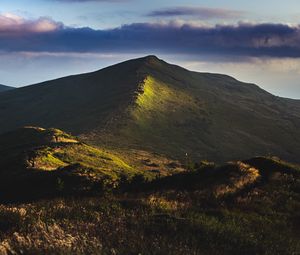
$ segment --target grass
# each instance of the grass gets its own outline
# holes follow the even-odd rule
[[[46,129],[34,127],[26,127],[0,137],[2,152],[2,156],[0,161],[2,165],[8,168],[23,169],[24,165],[28,168],[32,168],[40,171],[47,170],[51,170],[53,171],[73,164],[78,163],[87,168],[92,168],[106,174],[115,175],[120,172],[126,172],[134,174],[135,170],[116,155],[102,149],[93,147],[81,142],[76,138],[58,129]],[[18,161],[15,159],[18,157],[22,157]],[[5,162],[8,158],[9,162]],[[9,158],[15,156],[15,158]]]
[[[260,157],[234,162],[219,166],[207,161],[192,165],[189,160],[190,170],[148,178],[146,172],[138,170],[108,151],[90,146],[60,131],[34,128],[18,131],[22,134],[35,132],[37,139],[30,144],[25,138],[24,144],[17,143],[15,147],[10,143],[10,151],[28,149],[28,153],[35,159],[35,168],[16,169],[18,174],[8,178],[2,171],[2,184],[8,183],[11,188],[1,195],[7,195],[5,204],[0,204],[0,254],[178,254],[296,254],[300,252],[299,232],[300,190],[300,171],[298,167],[276,158]],[[27,195],[28,203],[14,202],[23,196]],[[156,164],[146,159],[145,164],[152,167]]]
[[[41,170],[56,170],[57,168],[67,166],[67,164],[63,161],[56,157],[47,149],[45,151],[41,151],[39,155],[35,160],[35,167]]]
[[[98,147],[91,146],[64,132],[58,129],[49,129],[28,126],[5,134],[0,136],[0,163],[1,167],[0,176],[0,191],[1,195],[0,200],[4,201],[8,200],[17,201],[47,197],[56,196],[60,194],[71,194],[95,192],[101,192],[105,189],[111,189],[118,185],[121,178],[129,180],[138,175],[150,180],[159,176],[165,176],[177,172],[183,171],[182,165],[179,162],[157,155],[140,151],[135,151],[135,157],[127,151],[109,150]]]
[[[8,199],[16,201],[46,197],[61,194],[87,193],[91,190],[101,192],[104,188],[107,189],[116,185],[121,176],[126,176],[127,180],[137,174],[141,174],[144,172],[128,164],[118,156],[104,149],[93,147],[82,142],[76,138],[58,129],[47,129],[35,127],[26,127],[9,133],[0,137],[0,163],[1,167],[0,176],[0,190],[1,196],[0,200],[4,201]],[[153,178],[156,174],[149,171],[144,174],[149,178]]]
[[[146,76],[143,86],[143,92],[139,94],[136,100],[137,107],[133,107],[131,115],[132,113],[134,120],[137,124],[139,126],[147,132],[150,132],[150,130],[156,122],[162,125],[161,128],[170,128],[175,120],[184,122],[191,117],[187,113],[188,108],[190,112],[195,111],[202,111],[195,101],[195,100],[184,91],[178,88],[176,89],[168,84],[158,80],[151,76]],[[156,132],[160,132],[160,129],[152,129]]]
[[[78,198],[58,199],[27,204],[0,206],[0,251],[16,253],[34,254],[38,253],[65,254],[204,254],[298,254],[300,247],[296,229],[291,227],[293,223],[291,219],[297,215],[296,211],[290,211],[283,214],[275,208],[264,208],[272,210],[259,211],[254,207],[250,210],[237,203],[233,210],[229,204],[217,200],[214,205],[204,207],[193,193],[169,191],[170,192],[142,193],[133,195],[107,196],[100,198]]]
[[[142,87],[142,92],[138,94],[134,104],[129,109],[130,115],[125,121],[124,127],[121,131],[121,137],[125,137],[131,143],[135,144],[135,147],[142,149],[145,148],[150,151],[159,152],[175,158],[183,158],[187,150],[184,145],[192,138],[188,127],[192,127],[199,117],[195,113],[204,114],[205,111],[202,105],[197,102],[193,96],[183,89],[179,87],[175,87],[150,75],[145,78]]]
[[[73,145],[60,148],[56,149],[54,153],[55,157],[69,164],[79,163],[86,167],[96,169],[107,174],[114,174],[122,172],[126,172],[134,174],[135,170],[130,166],[122,160],[116,156],[110,153],[97,148],[92,147],[85,144],[81,144],[79,145]]]

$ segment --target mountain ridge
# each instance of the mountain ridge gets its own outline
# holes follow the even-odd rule
[[[227,75],[193,72],[175,65],[169,64],[151,55],[146,57],[127,61],[90,73],[65,77],[33,85],[7,92],[0,96],[0,118],[9,120],[0,127],[0,133],[26,125],[60,128],[72,133],[93,144],[126,150],[130,148],[147,150],[171,157],[185,160],[186,154],[195,159],[205,159],[222,162],[241,158],[248,158],[258,155],[275,154],[287,160],[298,161],[300,153],[300,101],[276,97],[253,84],[243,83]]]

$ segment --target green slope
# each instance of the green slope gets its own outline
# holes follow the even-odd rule
[[[218,162],[261,155],[274,154],[293,161],[299,161],[300,147],[300,101],[285,99],[273,96],[255,85],[243,83],[224,75],[192,72],[151,57],[141,68],[139,72],[144,75],[144,79],[139,88],[139,92],[135,98],[135,103],[127,108],[127,115],[117,122],[120,123],[116,129],[114,121],[108,130],[114,130],[113,136],[106,139],[108,143],[115,138],[115,143],[120,142],[126,146],[128,142],[136,147],[158,152],[173,157],[184,159],[186,154],[195,159],[207,159]]]
[[[38,127],[27,126],[16,130],[5,133],[0,135],[0,201],[4,200],[20,200],[30,198],[35,198],[61,194],[69,194],[73,195],[78,193],[96,191],[101,192],[115,187],[122,178],[130,179],[137,175],[142,175],[148,179],[152,179],[158,176],[163,176],[178,172],[183,171],[182,167],[178,162],[156,155],[140,151],[135,153],[123,154],[116,151],[111,151],[101,147],[94,147],[83,142],[76,137],[70,135],[58,129],[50,128],[46,129]],[[135,155],[133,159],[131,155]]]
[[[186,160],[186,154],[193,159],[206,159],[218,162],[261,155],[274,154],[288,160],[299,162],[300,148],[300,101],[275,97],[255,85],[240,82],[226,75],[192,72],[177,66],[171,65],[153,56],[132,60],[91,73],[67,77],[34,85],[8,92],[0,96],[0,118],[6,120],[0,124],[0,133],[25,125],[50,127],[54,126],[80,136],[85,141],[125,154],[131,149],[144,150],[179,159]]]
[[[104,180],[108,184],[112,184],[117,181],[121,174],[130,177],[140,172],[132,167],[117,156],[109,152],[102,149],[93,147],[81,142],[76,138],[69,135],[58,129],[46,129],[35,127],[27,127],[0,135],[0,188],[1,198],[6,197],[11,197],[21,199],[24,195],[34,197],[33,194],[41,192],[41,196],[59,191],[58,182],[62,182],[64,186],[68,186],[68,192],[75,192],[85,189],[89,189],[95,185],[103,185]]]
[[[24,171],[24,168],[30,169],[30,168],[42,171],[53,171],[59,168],[78,163],[88,168],[93,168],[101,173],[115,176],[115,173],[119,171],[134,171],[131,167],[116,156],[106,151],[96,148],[90,146],[77,140],[77,138],[71,136],[58,129],[46,129],[35,127],[25,127],[15,131],[4,134],[0,136],[0,147],[2,168],[6,168],[2,172],[10,172],[14,169]]]

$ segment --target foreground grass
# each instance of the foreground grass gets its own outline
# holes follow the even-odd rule
[[[299,241],[291,217],[293,213],[281,213],[270,207],[265,210],[257,209],[252,205],[251,209],[244,207],[242,203],[233,207],[217,199],[202,201],[197,198],[199,194],[187,192],[170,192],[133,195],[112,196],[83,198],[70,198],[41,201],[29,204],[11,205],[0,205],[0,254],[161,254],[296,254],[300,252]]]
[[[166,176],[160,176],[150,179],[140,174],[129,178],[127,174],[121,175],[115,183],[108,179],[98,180],[82,178],[81,174],[85,172],[80,164],[61,171],[67,175],[51,175],[53,171],[44,171],[50,175],[38,175],[34,173],[27,179],[23,179],[17,184],[28,183],[21,190],[18,184],[18,192],[27,193],[27,200],[4,200],[5,204],[0,205],[0,255],[17,254],[162,254],[238,254],[300,254],[300,168],[276,158],[257,157],[248,160],[232,162],[219,166],[209,162],[202,162],[185,171]],[[56,192],[42,194],[43,190]],[[92,173],[88,168],[85,177]],[[23,201],[35,201],[27,204]],[[32,186],[31,193],[27,190]]]

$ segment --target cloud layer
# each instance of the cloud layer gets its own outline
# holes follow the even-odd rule
[[[156,10],[149,13],[148,16],[153,17],[163,17],[184,16],[197,16],[197,17],[206,19],[217,18],[227,19],[234,18],[239,18],[243,16],[244,12],[225,9],[217,8],[213,8],[193,7],[171,7],[173,8],[168,8],[160,10]]]
[[[5,52],[52,52],[103,53],[116,52],[125,53],[154,52],[188,54],[197,56],[204,55],[246,57],[283,57],[300,58],[300,26],[290,26],[283,24],[250,24],[242,23],[235,25],[219,25],[212,27],[183,24],[177,22],[161,23],[136,23],[122,26],[114,29],[104,30],[96,30],[89,28],[79,28],[67,27],[60,23],[47,18],[42,18],[35,20],[26,20],[18,16],[3,13],[0,17],[0,51]]]
[[[36,20],[27,20],[19,16],[9,13],[3,13],[5,14],[0,14],[0,37],[8,37],[11,35],[24,35],[34,33],[39,33],[52,32],[58,29],[61,29],[63,25],[48,18],[42,17]]]

